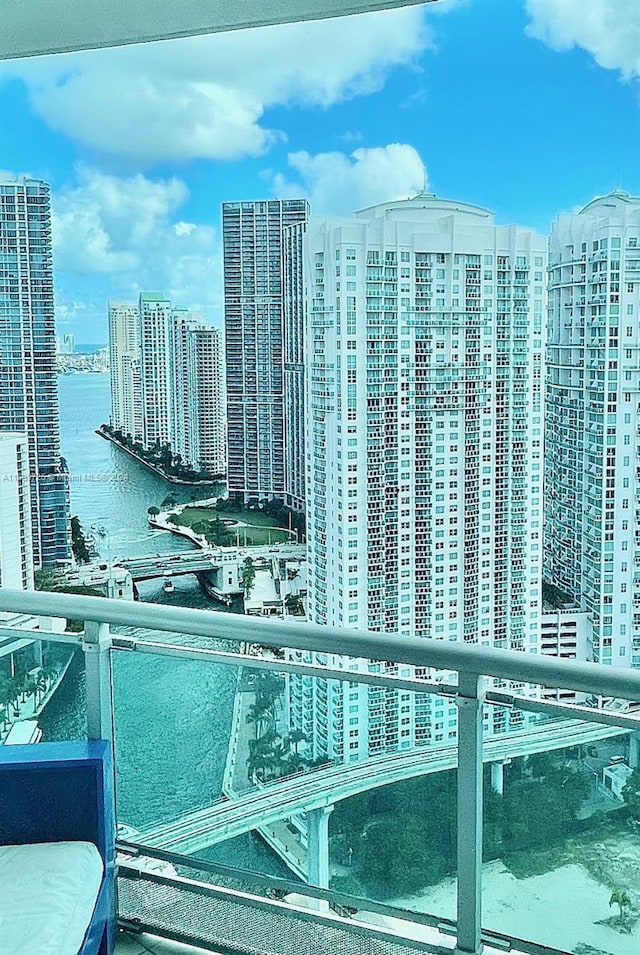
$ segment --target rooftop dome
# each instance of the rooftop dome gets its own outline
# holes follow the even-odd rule
[[[593,199],[580,210],[580,214],[597,213],[601,211],[605,214],[613,209],[630,205],[640,205],[640,197],[634,197],[617,186],[612,192],[607,195]]]
[[[356,212],[356,216],[362,218],[375,218],[383,216],[391,216],[395,218],[415,218],[416,212],[427,213],[431,217],[438,218],[444,215],[457,214],[476,219],[493,220],[493,213],[485,208],[456,200],[443,199],[432,193],[422,192],[410,198],[385,202],[371,206]]]

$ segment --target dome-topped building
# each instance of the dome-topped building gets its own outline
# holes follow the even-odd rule
[[[638,524],[636,508],[640,493],[638,474],[640,399],[640,199],[618,188],[609,194],[592,200],[579,213],[559,216],[551,232],[549,258],[547,344],[545,534],[545,576],[590,614],[592,637],[588,653],[594,661],[619,666],[640,666],[640,585],[636,569],[640,561],[640,545],[635,537]]]
[[[305,397],[306,497],[308,548],[308,617],[314,623],[532,651],[538,650],[542,522],[542,336],[546,238],[520,226],[495,225],[492,212],[477,206],[422,193],[412,198],[381,203],[347,218],[310,218],[305,240],[307,376]],[[348,760],[418,744],[448,745],[457,738],[455,704],[393,693],[373,694],[366,686],[291,679],[289,705],[292,723],[314,741],[315,753]],[[489,732],[506,732],[524,717],[500,709],[487,718]],[[333,665],[350,666],[337,654]]]

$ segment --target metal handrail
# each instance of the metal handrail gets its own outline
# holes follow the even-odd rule
[[[105,598],[30,591],[18,591],[0,588],[0,610],[41,616],[66,617],[101,623],[227,640],[237,643],[248,641],[272,648],[285,648],[385,661],[493,677],[630,700],[640,700],[640,671],[533,654],[425,638],[411,638],[362,630],[347,630],[305,622],[262,620],[258,618],[193,609],[162,607]]]
[[[527,683],[628,700],[640,700],[640,672],[461,643],[348,630],[291,621],[266,621],[251,617],[56,593],[0,590],[0,611],[42,618],[50,617],[84,619],[84,632],[74,637],[44,629],[15,629],[29,638],[77,643],[84,650],[87,694],[87,732],[89,739],[109,738],[113,733],[112,650],[190,657],[215,662],[286,670],[320,678],[365,681],[379,680],[405,689],[453,697],[457,706],[457,892],[456,951],[468,955],[481,955],[484,936],[481,919],[483,763],[490,754],[484,739],[484,708],[487,703],[567,717],[567,729],[584,720],[615,725],[610,735],[633,732],[638,724],[636,716],[625,711],[570,705],[528,694]],[[301,660],[256,660],[244,653],[232,654],[227,649],[178,646],[111,633],[109,625],[227,640],[237,645],[250,641],[272,648],[293,648],[309,653],[327,654],[328,660],[311,656]],[[457,673],[457,682],[425,682],[413,675],[374,673],[367,667],[340,666],[339,656],[397,663]],[[311,808],[309,822],[313,833],[308,879],[317,886],[325,886],[328,870],[326,809]],[[488,687],[484,676],[526,685],[519,694],[516,687]],[[0,621],[0,637],[13,630],[11,619]],[[639,747],[637,734],[629,745]],[[148,878],[157,881],[159,877],[151,872]],[[256,904],[277,904],[256,899]]]

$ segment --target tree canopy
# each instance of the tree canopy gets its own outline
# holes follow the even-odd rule
[[[387,898],[416,891],[455,873],[457,826],[456,772],[452,770],[429,775],[371,791],[337,803],[329,823],[334,841],[352,848],[354,873],[367,889]],[[488,771],[484,788],[484,859],[489,861],[518,850],[557,844],[576,823],[576,814],[587,794],[589,784],[585,777],[571,771],[563,759],[545,755],[530,768],[525,760],[514,760],[509,769],[511,773],[501,797],[492,790]]]
[[[640,819],[640,769],[634,769],[622,790],[622,797],[624,802],[633,818]]]

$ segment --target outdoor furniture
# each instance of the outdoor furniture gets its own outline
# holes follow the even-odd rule
[[[7,955],[112,955],[116,923],[115,902],[115,845],[113,775],[111,744],[105,741],[48,743],[8,747],[0,745],[0,952]]]

